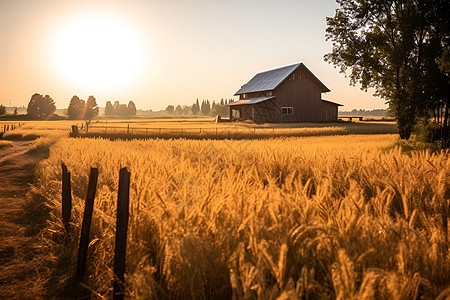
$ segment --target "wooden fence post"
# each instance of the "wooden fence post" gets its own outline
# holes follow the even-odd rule
[[[78,255],[77,274],[77,279],[81,281],[84,274],[87,258],[87,254],[89,242],[89,236],[92,217],[93,212],[94,200],[96,192],[98,175],[98,168],[91,168],[90,172],[89,181],[86,199],[81,232],[80,239]]]
[[[72,129],[71,136],[74,137],[78,137],[78,125],[72,125]]]
[[[130,173],[126,167],[120,170],[119,177],[118,199],[117,208],[116,236],[115,240],[114,269],[113,299],[124,299],[125,292],[124,287],[124,281],[126,250],[127,231],[129,212],[129,197],[130,177]]]
[[[62,168],[62,219],[67,233],[69,229],[69,224],[71,217],[72,202],[71,191],[71,187],[70,172],[67,171],[67,166],[63,163],[61,164]]]

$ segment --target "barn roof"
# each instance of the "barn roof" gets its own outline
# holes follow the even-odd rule
[[[305,69],[322,89],[322,92],[329,92],[330,90],[310,71],[306,67],[303,63],[296,64],[267,71],[256,74],[251,80],[240,88],[235,94],[236,95],[253,92],[266,91],[273,90],[277,87],[286,79],[296,70],[301,67]]]
[[[336,102],[328,101],[330,100],[321,99],[321,101],[322,101],[333,104],[339,106],[343,106],[345,105]]]
[[[275,98],[275,96],[269,96],[267,97],[259,97],[242,99],[235,102],[232,102],[227,105],[231,106],[242,105],[247,105],[254,104],[269,100]]]

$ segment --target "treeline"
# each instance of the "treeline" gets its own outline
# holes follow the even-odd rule
[[[105,107],[105,116],[135,116],[137,111],[135,103],[133,101],[129,101],[128,105],[124,104],[120,104],[120,102],[115,100],[114,105],[110,102],[112,101],[107,101]]]
[[[99,108],[95,96],[90,96],[85,100],[79,98],[79,97],[75,95],[71,98],[68,109],[63,113],[67,115],[68,119],[75,120],[90,120],[99,115]],[[42,94],[35,93],[31,98],[27,108],[27,115],[29,119],[43,120],[47,120],[51,118],[57,118],[60,116],[55,115],[56,107],[54,100],[48,95],[43,96]],[[129,101],[128,105],[121,104],[117,100],[112,106],[111,101],[107,101],[105,109],[105,115],[130,116],[136,115],[136,107],[133,101]],[[1,106],[0,109],[0,115],[5,114]],[[17,108],[14,113],[17,114]]]
[[[2,105],[0,105],[0,116],[7,115],[6,107]],[[16,106],[14,109],[14,112],[11,114],[14,115],[14,116],[18,114],[18,110]]]
[[[229,107],[226,105],[235,101],[232,99],[222,99],[218,102],[212,100],[212,104],[209,100],[203,100],[200,105],[198,98],[191,106],[187,105],[177,105],[176,107],[173,105],[168,105],[165,111],[167,114],[174,115],[220,115],[225,116],[229,114]]]
[[[81,99],[75,95],[70,101],[67,111],[67,115],[69,119],[74,120],[90,120],[94,117],[98,116],[99,112],[99,108],[97,104],[96,100],[94,96],[89,96],[87,101]]]
[[[346,116],[346,115],[351,116],[376,116],[387,117],[389,116],[389,112],[388,109],[375,109],[371,110],[359,109],[354,109],[350,111],[341,111],[340,110],[339,115]]]

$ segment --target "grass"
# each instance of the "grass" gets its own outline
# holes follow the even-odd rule
[[[51,292],[65,291],[73,273],[89,168],[98,166],[100,174],[93,218],[86,285],[97,295],[109,297],[111,289],[116,200],[119,167],[127,166],[131,172],[130,213],[127,252],[127,295],[132,298],[196,299],[201,298],[274,298],[389,299],[444,298],[450,296],[450,264],[448,222],[450,189],[448,152],[412,151],[408,156],[395,146],[396,135],[348,135],[344,136],[276,138],[261,140],[155,140],[112,141],[101,139],[74,139],[62,138],[51,147],[49,158],[41,162],[33,195],[45,199],[52,212],[42,236],[56,264]],[[66,237],[60,214],[60,162],[65,163],[71,173],[74,200],[71,237]]]

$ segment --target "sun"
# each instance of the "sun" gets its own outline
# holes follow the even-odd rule
[[[74,85],[78,88],[84,88],[95,91],[117,89],[131,84],[138,77],[144,63],[145,58],[137,30],[128,22],[114,15],[98,13],[86,13],[69,18],[63,23],[55,35],[52,54],[52,59],[59,75],[70,84]]]

